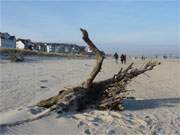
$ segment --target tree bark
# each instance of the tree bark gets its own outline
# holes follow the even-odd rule
[[[83,35],[82,39],[86,42],[90,50],[95,53],[97,62],[96,65],[92,71],[88,79],[83,83],[85,89],[86,88],[90,88],[92,85],[93,81],[99,72],[100,72],[103,61],[105,56],[104,57],[104,52],[100,51],[89,38],[88,33],[85,29],[80,28],[81,31]]]

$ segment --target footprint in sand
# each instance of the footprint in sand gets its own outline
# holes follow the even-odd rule
[[[39,87],[42,88],[47,88],[49,87],[43,86]]]
[[[100,118],[97,117],[95,118],[90,122],[95,123],[103,123],[103,120]]]
[[[40,82],[45,83],[49,82],[47,81],[49,80],[40,80]],[[40,86],[40,88],[49,88],[45,86],[44,86]]]
[[[90,129],[87,129],[83,132],[86,134],[91,134]]]
[[[91,130],[89,128],[88,124],[82,121],[80,121],[77,126],[79,127],[77,128],[82,128],[83,130],[83,134],[87,134],[87,135],[91,134]]]
[[[115,130],[110,130],[109,132],[108,130],[108,135],[112,135],[116,133]]]
[[[47,81],[49,80],[40,80],[40,82],[45,83],[49,82]]]
[[[77,126],[78,126],[78,128],[82,127],[86,125],[83,121],[80,121]]]
[[[145,121],[147,124],[147,125],[149,128],[150,133],[162,135],[164,131],[163,130],[161,127],[160,123],[159,123],[157,118],[156,117],[152,115],[153,116],[145,116]]]

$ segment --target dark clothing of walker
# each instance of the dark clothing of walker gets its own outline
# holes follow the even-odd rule
[[[121,64],[123,64],[124,60],[124,55],[122,53],[121,58]]]
[[[117,53],[116,54],[115,52],[114,57],[117,65],[118,61],[118,57],[119,57]]]
[[[126,55],[124,53],[124,64],[126,64]]]
[[[121,62],[122,64],[126,64],[126,56],[127,55],[123,54],[121,56]]]

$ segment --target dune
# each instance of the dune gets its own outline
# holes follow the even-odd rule
[[[41,100],[54,95],[64,87],[71,87],[80,84],[87,76],[93,67],[95,60],[89,60],[85,59],[81,60],[67,59],[42,59],[28,62],[18,63],[0,62],[0,87],[1,85],[0,94],[0,134],[3,135],[82,135],[86,134],[101,135],[155,135],[153,134],[164,135],[168,134],[175,135],[180,134],[180,82],[180,60],[176,59],[168,59],[166,60],[158,59],[162,64],[146,74],[138,77],[133,81],[129,87],[129,89],[135,89],[135,92],[132,92],[130,96],[135,96],[136,100],[130,99],[124,101],[125,111],[120,112],[114,111],[109,111],[87,110],[81,113],[60,113],[53,111],[47,116],[37,120],[11,126],[9,123],[14,123],[18,121],[21,121],[35,117],[39,113],[45,111],[42,109],[32,109],[34,104]],[[133,61],[138,68],[145,62],[140,60],[129,60],[126,65],[116,64],[114,60],[110,59],[105,59],[102,70],[97,77],[96,80],[101,80],[110,77],[122,67],[126,66]]]

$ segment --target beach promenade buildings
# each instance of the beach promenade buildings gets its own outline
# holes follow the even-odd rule
[[[61,53],[78,53],[85,52],[85,47],[83,46],[81,46],[74,44],[58,43],[54,43],[40,42],[34,42],[34,49],[37,50],[45,52]]]
[[[0,31],[0,48],[10,48],[23,49],[27,49],[36,51],[52,53],[70,53],[74,54],[85,53],[87,52],[86,48],[84,46],[80,46],[76,44],[62,43],[44,42],[34,42],[29,39],[26,39],[18,38],[16,41],[16,37],[11,35],[7,33],[1,33]]]
[[[33,50],[34,44],[30,39],[17,39],[16,42],[16,48],[19,49],[26,49]]]
[[[46,43],[44,42],[32,42],[34,43],[33,50],[36,50],[42,52],[49,52],[48,49],[48,47]]]
[[[0,31],[0,48],[16,48],[16,37],[14,36],[9,35],[11,34],[5,33],[1,33]]]
[[[48,43],[49,49],[50,52],[63,53],[80,53],[85,51],[85,47],[76,45],[77,44],[72,44],[58,43],[50,43],[49,45]]]

